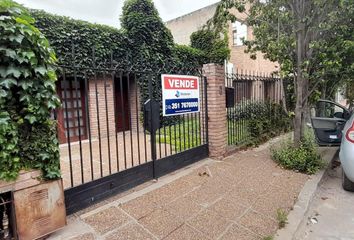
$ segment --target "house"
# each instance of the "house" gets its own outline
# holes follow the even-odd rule
[[[100,137],[105,138],[110,134],[126,131],[137,129],[137,112],[141,106],[138,103],[138,92],[136,83],[134,79],[125,75],[115,76],[102,75],[95,78],[91,77],[87,79],[78,77],[59,78],[57,82],[57,92],[60,98],[63,103],[63,107],[57,111],[57,117],[59,125],[58,135],[60,143],[74,142],[88,139],[89,135],[94,139]]]
[[[236,9],[232,12],[237,17],[237,21],[229,24],[228,29],[229,46],[231,50],[231,56],[229,62],[233,67],[228,66],[228,72],[235,71],[235,69],[241,70],[245,72],[255,72],[269,74],[278,70],[278,64],[265,59],[261,53],[258,53],[256,60],[251,59],[249,54],[244,52],[246,48],[242,42],[243,38],[247,40],[253,39],[252,28],[242,23],[246,16],[244,13],[239,13]],[[179,44],[188,45],[190,44],[190,37],[192,33],[202,28],[206,24],[208,20],[212,18],[216,10],[219,2],[177,18],[166,22],[166,26],[171,30],[175,43]]]
[[[236,10],[229,10],[235,15],[238,20],[234,22],[230,22],[227,29],[229,42],[229,47],[231,51],[231,55],[229,60],[226,64],[225,70],[229,74],[227,79],[225,79],[225,86],[230,91],[235,91],[235,102],[240,102],[242,99],[271,100],[278,102],[283,98],[283,90],[282,81],[268,81],[266,77],[279,70],[277,63],[268,60],[264,58],[262,53],[257,53],[255,60],[250,58],[250,54],[245,53],[246,47],[243,43],[242,39],[251,40],[253,37],[252,28],[243,23],[246,18],[246,13],[240,13]],[[214,15],[219,2],[203,8],[172,20],[166,22],[166,26],[171,30],[175,43],[185,45],[190,45],[190,37],[192,33],[201,29]],[[245,76],[252,76],[252,79],[260,79],[251,81]],[[237,78],[233,73],[240,73]],[[243,77],[238,77],[242,75]]]

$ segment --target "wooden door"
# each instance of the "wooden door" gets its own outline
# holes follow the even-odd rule
[[[58,110],[57,119],[58,117],[58,134],[60,143],[67,143],[70,135],[70,142],[73,142],[81,140],[87,139],[87,129],[85,99],[85,95],[84,82],[79,80],[67,79],[65,81],[61,79],[58,83],[57,87],[59,96],[61,100],[62,104],[62,108]]]
[[[116,118],[117,132],[118,132],[130,130],[130,115],[129,106],[130,108],[129,102],[128,83],[128,79],[125,77],[121,78],[123,79],[117,78],[115,80],[115,88],[116,110],[116,114],[117,120]]]

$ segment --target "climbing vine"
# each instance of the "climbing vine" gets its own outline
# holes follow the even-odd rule
[[[26,9],[10,0],[3,0],[0,4],[0,57],[1,61],[0,70],[0,180],[15,180],[21,169],[39,169],[43,171],[43,178],[54,179],[60,177],[59,164],[59,149],[55,131],[56,123],[50,119],[51,112],[60,105],[55,86],[56,76],[54,65],[56,61],[56,57],[44,35],[33,25],[34,21]]]

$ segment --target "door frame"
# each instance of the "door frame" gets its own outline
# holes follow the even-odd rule
[[[76,142],[80,140],[86,140],[88,137],[87,128],[86,105],[86,99],[87,97],[85,91],[85,82],[81,79],[77,79],[80,85],[80,89],[77,91],[80,92],[80,96],[81,108],[82,114],[81,118],[84,124],[79,126],[84,129],[84,133],[80,136],[70,136],[70,140],[65,134],[67,131],[65,120],[65,100],[63,99],[62,92],[65,90],[61,88],[61,83],[64,79],[60,78],[57,82],[57,94],[62,102],[62,106],[57,110],[58,130],[58,136],[60,144],[64,144],[69,142]],[[70,88],[71,93],[75,91],[75,87],[74,89],[73,86],[74,79],[66,78],[65,80],[69,82]],[[73,110],[73,119],[77,118],[77,115],[75,118],[75,110]],[[72,105],[75,102],[76,105],[76,99],[72,101]],[[73,99],[70,96],[69,100]],[[76,130],[79,127],[75,127]]]
[[[351,114],[349,110],[345,107],[335,102],[328,100],[321,99],[317,101],[317,104],[321,102],[334,105],[342,109],[343,109],[343,118],[332,117],[334,118],[326,117],[321,117],[311,116],[311,125],[314,130],[314,132],[317,141],[320,146],[338,146],[341,144],[342,136],[342,131],[346,123],[349,119]],[[319,123],[320,124],[326,127],[318,127]]]

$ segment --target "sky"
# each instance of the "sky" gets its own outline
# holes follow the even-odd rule
[[[67,16],[77,19],[84,20],[94,23],[98,23],[108,25],[119,28],[119,19],[124,0],[14,0],[17,2],[22,4],[27,7],[35,9],[41,9],[51,13]],[[220,0],[153,0],[160,14],[161,18],[165,21],[167,21],[207,6],[217,2]]]

